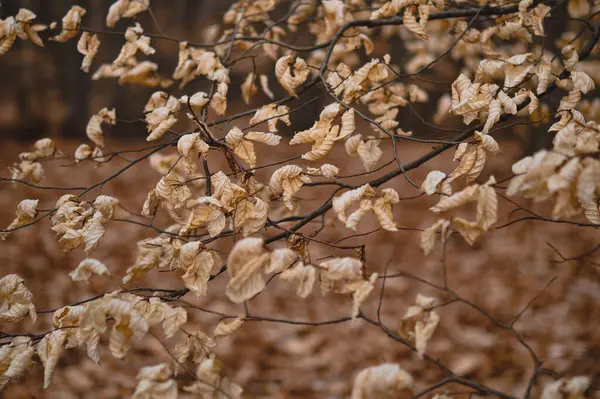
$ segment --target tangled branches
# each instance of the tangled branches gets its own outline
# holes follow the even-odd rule
[[[137,260],[123,273],[119,288],[55,309],[37,310],[26,280],[13,273],[0,279],[0,321],[11,324],[52,314],[52,330],[42,333],[0,332],[0,388],[24,374],[35,354],[44,366],[44,387],[49,386],[60,357],[67,348],[84,347],[90,359],[99,362],[101,337],[108,336],[108,348],[114,358],[125,358],[134,342],[151,335],[162,343],[172,360],[140,369],[134,398],[175,398],[181,390],[205,398],[239,398],[243,388],[228,379],[216,357],[214,340],[202,331],[187,332],[188,312],[197,311],[221,317],[213,338],[235,335],[247,323],[280,323],[313,327],[361,321],[408,349],[440,373],[436,383],[425,386],[396,363],[385,363],[356,372],[352,398],[432,397],[439,399],[476,395],[504,398],[579,398],[593,389],[589,377],[562,377],[550,370],[515,324],[551,283],[553,278],[507,323],[448,285],[447,242],[454,236],[471,245],[503,227],[530,220],[595,228],[600,227],[600,128],[595,120],[600,110],[595,88],[600,78],[597,59],[600,28],[598,5],[588,1],[523,0],[519,2],[472,3],[418,0],[369,2],[361,0],[235,1],[224,15],[216,38],[203,44],[184,41],[165,34],[147,0],[117,0],[107,12],[106,26],[129,25],[124,32],[86,27],[86,10],[74,4],[60,23],[36,24],[36,14],[26,9],[0,22],[0,56],[8,57],[18,38],[43,47],[45,39],[64,43],[80,35],[77,45],[85,74],[93,66],[104,35],[122,36],[125,42],[115,60],[96,66],[92,80],[116,79],[120,85],[138,85],[154,88],[138,121],[123,121],[109,104],[92,115],[86,128],[87,141],[67,155],[49,137],[36,141],[31,152],[21,153],[1,182],[64,193],[52,204],[41,206],[39,199],[23,199],[15,210],[16,218],[0,234],[3,240],[48,219],[64,252],[82,249],[86,256],[69,275],[74,282],[111,277],[116,273],[92,256],[110,227],[123,222],[145,227],[157,235],[137,242]],[[510,386],[503,390],[457,372],[427,351],[446,308],[455,303],[468,308],[514,339],[532,360],[527,386],[518,393]],[[402,271],[377,270],[369,245],[341,243],[382,231],[391,236],[405,230],[419,235],[423,253],[442,252],[442,284]],[[250,303],[258,296],[269,295],[267,286],[276,279],[289,286],[296,297],[308,298],[317,284],[324,295],[344,295],[350,299],[346,316],[320,320],[279,318],[250,311]],[[553,146],[521,159],[502,177],[482,177],[488,163],[500,150],[497,133],[519,123],[555,132]],[[45,167],[54,160],[101,165],[120,160],[126,164],[94,184],[68,187],[43,185]],[[162,175],[137,211],[126,209],[118,198],[104,193],[105,186],[130,170],[149,166]],[[386,280],[402,278],[436,291],[436,298],[419,294],[393,327],[382,317]],[[429,226],[403,226],[394,214],[408,200],[427,197],[440,198],[430,211],[444,215]],[[109,125],[117,129],[129,122],[146,129],[148,145],[132,150],[106,152]],[[435,89],[426,84],[441,64],[457,65],[458,77],[443,88],[434,117],[422,117],[417,105],[432,102]],[[196,305],[189,298],[216,295],[210,283],[223,273],[228,275],[224,296],[242,308],[236,315]],[[156,40],[178,45],[177,65],[169,76],[153,60]],[[412,172],[454,147],[457,166],[451,170],[431,170],[421,183]],[[180,288],[131,287],[134,282],[159,271],[177,274]],[[546,29],[556,10],[566,9],[578,32],[567,29],[552,44]],[[325,102],[311,128],[297,132],[292,118],[304,105]],[[511,197],[554,202],[552,214],[547,217],[518,205]],[[400,160],[400,147],[408,143],[435,146],[408,162]],[[499,199],[527,215],[499,225]],[[238,93],[245,104],[268,99],[263,105],[228,114]],[[409,131],[398,116],[406,107],[421,123]],[[157,33],[148,33],[140,23],[129,21],[149,13]],[[174,346],[163,344],[155,334],[159,329],[166,339],[179,338]],[[405,52],[387,44],[392,37],[401,39]],[[289,158],[276,156],[283,146],[294,153]],[[363,308],[377,296],[374,315]],[[461,118],[465,128],[452,128],[452,117]],[[596,250],[569,259],[559,254],[563,262],[591,256]],[[309,39],[314,44],[296,45],[292,37]],[[243,73],[239,94],[231,81]],[[203,90],[185,90],[200,83]],[[399,191],[398,177],[407,187]],[[425,128],[442,137],[424,134]]]

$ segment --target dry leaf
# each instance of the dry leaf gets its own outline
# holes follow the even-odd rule
[[[81,24],[81,20],[86,11],[85,9],[77,5],[73,5],[67,13],[62,20],[62,30],[60,34],[55,36],[49,39],[58,42],[65,42],[72,38],[76,36],[79,30]]]
[[[316,269],[310,265],[306,265],[301,261],[297,261],[293,267],[283,271],[280,275],[280,279],[297,285],[296,292],[300,298],[306,298],[312,291],[317,276]]]
[[[283,88],[292,96],[296,96],[296,89],[307,79],[309,72],[306,62],[302,58],[291,56],[284,56],[277,61],[275,67],[275,74],[278,81]]]
[[[214,334],[215,338],[219,338],[227,336],[232,334],[238,330],[244,323],[244,316],[240,316],[230,321],[226,319],[220,321],[215,329]]]
[[[227,261],[227,270],[230,277],[226,292],[227,296],[235,303],[240,303],[251,298],[263,290],[265,283],[263,275],[269,261],[269,253],[265,250],[262,238],[246,238],[238,241],[231,251]]]
[[[386,363],[363,369],[355,378],[351,396],[352,399],[369,399],[373,398],[384,399],[390,399],[397,398],[412,391],[413,384],[413,380],[410,374],[403,370],[396,364]]]
[[[107,267],[101,262],[95,259],[91,258],[87,258],[80,262],[76,269],[69,273],[73,281],[88,281],[92,274],[109,276],[111,275]]]
[[[81,68],[84,72],[88,73],[92,62],[98,50],[100,45],[100,41],[96,34],[91,35],[87,32],[83,32],[78,43],[77,48],[79,52],[85,56],[81,64]]]
[[[106,25],[111,28],[115,26],[118,21],[122,18],[131,18],[139,13],[144,11],[148,9],[149,5],[149,0],[118,0],[114,3],[113,3],[109,9],[106,19]]]
[[[103,132],[101,126],[102,123],[110,124],[111,125],[115,125],[116,121],[116,116],[114,108],[109,110],[108,108],[103,108],[97,113],[92,116],[89,121],[86,129],[86,133],[89,139],[96,145],[100,147],[104,147],[104,141]]]

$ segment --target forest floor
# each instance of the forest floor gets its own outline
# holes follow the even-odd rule
[[[600,305],[600,271],[591,261],[600,259],[600,253],[564,262],[558,253],[569,258],[585,253],[598,245],[598,230],[563,224],[522,221],[484,234],[471,248],[461,238],[452,236],[447,244],[445,262],[448,287],[508,326],[526,308],[513,326],[546,366],[565,376],[590,375],[596,387],[600,387]],[[385,362],[398,363],[416,379],[416,392],[444,378],[440,370],[363,320],[359,319],[343,323],[313,327],[265,321],[246,322],[236,334],[219,340],[215,351],[230,378],[244,387],[246,398],[348,398],[355,375],[363,368]],[[1,274],[18,273],[33,293],[37,310],[57,308],[105,292],[120,289],[119,282],[136,257],[136,241],[156,235],[153,230],[134,224],[111,222],[99,247],[90,255],[105,262],[114,277],[93,277],[89,284],[72,282],[68,274],[85,256],[81,250],[63,254],[47,219],[37,225],[19,231],[0,243]],[[502,328],[465,303],[452,302],[436,310],[442,320],[426,351],[460,374],[502,391],[522,398],[534,367],[530,354],[509,329]],[[20,380],[11,382],[4,393],[4,398],[129,398],[136,385],[135,375],[140,367],[171,361],[168,351],[176,343],[176,337],[168,341],[157,332],[135,343],[125,361],[114,359],[103,345],[100,365],[93,363],[80,348],[64,351],[49,389],[42,390],[43,370],[39,362]],[[425,257],[419,247],[419,232],[401,230],[395,233],[378,232],[344,241],[367,245],[367,271],[383,274],[386,266],[389,274],[403,272],[436,284],[443,284],[442,249],[438,246],[432,255]],[[299,300],[291,288],[275,279],[249,306],[251,313],[266,317],[308,321],[322,321],[350,315],[351,301],[345,295],[331,294],[324,298],[316,287],[307,300]],[[413,278],[387,278],[381,316],[383,322],[393,330],[418,293],[436,297],[439,303],[447,303],[451,296]],[[127,209],[140,210],[148,191],[156,184],[160,175],[143,162],[102,188],[104,194],[117,196]],[[100,168],[85,164],[71,168],[62,161],[46,166],[46,186],[85,186],[109,176],[121,164],[114,162]],[[41,209],[52,209],[57,198],[68,191],[42,190],[0,183],[0,226],[9,225],[19,200],[39,197]],[[437,219],[429,209],[436,199],[422,197],[403,201],[393,208],[398,227],[425,228]],[[236,315],[244,310],[230,302],[224,293],[228,278],[225,273],[210,283],[207,296],[199,298],[189,294],[184,298],[195,306]],[[152,271],[144,279],[130,283],[125,287],[182,288],[179,272]],[[186,331],[200,330],[211,335],[220,317],[190,308]],[[501,179],[520,153],[503,147],[503,152],[487,165],[484,180],[490,173]],[[6,168],[30,143],[1,143],[0,149],[1,176],[10,176]],[[411,175],[418,183],[432,169],[449,170],[453,159],[450,153],[428,163]],[[51,329],[51,314],[40,314],[37,323],[22,322],[15,331],[37,333]],[[333,241],[350,234],[328,213],[326,221],[330,226],[319,239]],[[521,212],[511,213],[515,206],[500,198],[501,212],[498,226],[525,215]],[[376,316],[381,280],[362,309],[367,315]],[[404,144],[399,155],[404,162],[417,157],[424,149]],[[404,197],[416,194],[399,176],[391,185]],[[549,205],[520,202],[525,207],[549,216]],[[317,194],[306,191],[306,206],[325,197],[329,192],[324,189]],[[310,254],[316,259],[331,254],[325,248],[317,247]],[[70,154],[78,143],[59,141],[59,147]],[[367,221],[358,232],[369,232],[377,225]],[[449,391],[466,393],[464,388],[450,384]],[[544,375],[542,385],[552,379]]]

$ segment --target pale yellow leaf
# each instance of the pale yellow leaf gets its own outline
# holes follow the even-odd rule
[[[260,76],[259,74],[259,79],[262,91],[266,94],[269,99],[273,100],[275,96],[269,87],[268,80],[268,76],[263,74],[261,74]]]
[[[307,79],[309,72],[306,62],[301,58],[288,55],[280,58],[276,63],[275,68],[275,74],[278,81],[283,88],[292,96],[296,96],[296,89]]]
[[[497,198],[495,189],[487,184],[480,187],[478,196],[477,215],[477,223],[481,228],[482,230],[487,231],[497,220]]]
[[[84,58],[81,65],[81,69],[88,74],[90,66],[93,60],[96,55],[100,45],[100,41],[96,33],[92,35],[86,31],[87,32],[83,32],[81,36],[77,46],[78,52],[84,55]]]
[[[144,11],[148,9],[149,5],[149,0],[118,0],[112,4],[110,8],[106,17],[106,25],[111,28],[115,26],[118,21],[122,18],[131,18],[139,13]]]
[[[413,384],[413,379],[410,374],[401,369],[399,365],[388,363],[384,363],[377,366],[373,366],[363,369],[355,378],[351,395],[351,399],[370,399],[374,398],[383,399],[392,399],[404,396],[410,396],[408,392],[412,392]]]
[[[316,280],[317,273],[314,267],[310,265],[305,265],[302,261],[298,261],[293,267],[285,270],[280,274],[279,278],[289,283],[297,284],[296,293],[300,298],[305,298],[312,292],[314,284]]]
[[[428,173],[427,177],[421,186],[420,190],[428,195],[433,195],[436,191],[439,184],[446,178],[446,174],[443,172],[435,170]]]
[[[294,263],[298,256],[294,251],[288,248],[282,248],[274,250],[271,254],[269,265],[265,268],[265,273],[279,273],[284,271],[290,267]]]
[[[417,22],[416,15],[417,8],[413,6],[408,6],[404,11],[403,18],[404,26],[418,37],[423,40],[428,40],[428,37],[424,30],[424,24]],[[421,9],[419,6],[419,12]]]
[[[355,130],[355,119],[354,115],[355,113],[354,108],[351,108],[345,112],[342,116],[341,124],[341,128],[338,135],[334,141],[340,141],[345,139],[349,137]]]
[[[59,34],[55,36],[50,38],[50,40],[61,42],[65,42],[72,38],[76,36],[79,30],[82,20],[83,15],[85,15],[86,11],[85,9],[77,5],[73,5],[69,10],[63,18],[62,21],[62,30]]]
[[[347,223],[347,218],[345,212],[357,202],[364,197],[371,198],[375,196],[376,194],[372,187],[368,183],[356,189],[350,190],[346,192],[340,196],[335,197],[332,202],[333,208],[337,215],[340,221]]]
[[[163,322],[163,328],[166,338],[170,338],[176,334],[179,330],[181,326],[187,322],[187,313],[185,309],[180,307],[174,308],[169,307],[165,302],[165,316]]]
[[[570,76],[573,83],[574,89],[579,89],[584,95],[591,91],[595,89],[595,84],[593,80],[585,72],[573,71]]]
[[[219,322],[214,332],[214,336],[217,338],[221,338],[232,334],[238,330],[244,323],[244,316],[240,316],[232,320],[225,319]]]
[[[420,245],[425,254],[425,255],[429,255],[435,246],[437,234],[439,233],[441,237],[441,241],[444,242],[446,241],[448,228],[450,225],[450,221],[444,219],[440,219],[432,225],[424,230],[421,234]]]
[[[437,213],[444,212],[451,209],[458,207],[472,201],[476,200],[478,195],[479,185],[475,184],[465,188],[465,189],[450,196],[442,198],[438,204],[430,208],[433,212]]]
[[[53,374],[60,356],[64,349],[64,345],[66,338],[66,333],[62,330],[57,330],[46,334],[42,340],[36,345],[36,351],[41,360],[44,367],[44,388],[48,388],[51,382]]]
[[[95,259],[87,258],[80,262],[76,269],[69,273],[73,281],[88,281],[92,274],[109,276],[111,275],[107,267],[101,262]]]
[[[230,253],[227,262],[227,269],[230,279],[226,290],[226,294],[234,303],[240,303],[251,298],[263,290],[265,283],[263,274],[269,262],[269,253],[265,250],[262,238],[246,238],[237,242]]]

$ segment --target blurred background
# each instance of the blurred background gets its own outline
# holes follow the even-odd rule
[[[90,115],[105,106],[118,108],[122,119],[138,119],[148,96],[156,90],[129,85],[120,87],[115,80],[92,81],[91,76],[100,62],[111,62],[117,55],[123,43],[122,35],[99,35],[102,43],[90,74],[84,73],[80,68],[82,56],[76,49],[76,38],[67,43],[58,43],[44,40],[45,48],[41,50],[29,41],[17,41],[0,65],[0,139],[30,140],[44,136],[51,137],[72,137],[81,138]],[[152,1],[152,8],[157,21],[168,35],[190,41],[203,41],[203,32],[209,26],[218,23],[233,1],[227,0],[180,0],[170,1]],[[88,28],[106,31],[105,16],[113,0],[3,0],[0,4],[0,18],[15,15],[21,7],[32,10],[40,23],[59,22],[72,5],[77,4],[88,10],[83,23]],[[172,70],[177,64],[178,43],[154,39],[152,45],[158,50],[152,60],[159,63],[163,71]],[[158,33],[152,19],[148,13],[141,13],[137,19],[148,32]],[[143,129],[130,129],[119,134],[125,138],[144,135]],[[119,21],[114,30],[124,32],[132,23],[131,18]],[[187,88],[193,90],[193,84]]]

